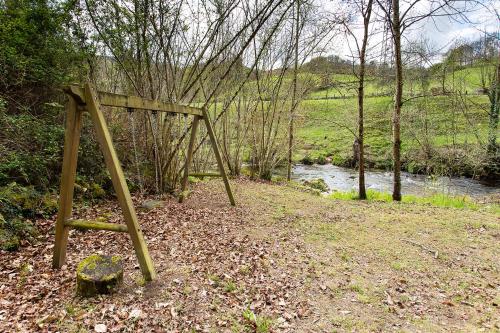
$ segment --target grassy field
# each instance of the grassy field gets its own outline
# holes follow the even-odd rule
[[[477,65],[472,67],[467,67],[458,69],[453,72],[452,69],[448,69],[445,76],[445,87],[448,91],[461,89],[464,93],[471,94],[475,94],[482,86],[482,76],[487,77],[481,74],[492,70],[489,65],[483,66]],[[331,74],[331,88],[318,90],[313,91],[308,97],[310,99],[322,99],[348,97],[354,97],[357,93],[357,78],[351,74]],[[378,76],[367,76],[365,80],[365,92],[366,96],[379,96],[383,94],[391,95],[393,90],[393,86],[385,84],[379,80]],[[418,76],[412,77],[412,73],[408,73],[408,76],[404,86],[404,92],[409,95],[422,93],[420,78]],[[436,73],[429,79],[428,86],[429,90],[442,88],[442,73],[438,74]],[[311,75],[316,78],[312,81],[320,83],[319,75]],[[309,81],[311,76],[309,73]]]

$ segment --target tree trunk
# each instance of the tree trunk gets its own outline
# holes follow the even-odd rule
[[[364,15],[364,32],[362,46],[360,53],[360,66],[359,75],[358,98],[358,140],[359,148],[358,152],[359,154],[358,158],[359,166],[359,199],[366,199],[365,177],[364,164],[364,88],[365,72],[366,54],[367,42],[368,44],[369,25],[372,8],[373,0],[368,0],[366,12]]]
[[[500,55],[499,60],[496,71],[496,76],[492,83],[491,88],[489,95],[490,102],[489,125],[488,146],[487,150],[490,158],[495,159],[497,158],[498,149],[497,142],[497,137],[499,117],[500,107]]]
[[[399,8],[399,0],[392,0],[392,12],[393,17],[392,28],[394,43],[396,74],[396,85],[393,120],[393,164],[394,180],[392,197],[394,201],[401,201],[401,144],[400,121],[401,110],[402,102],[403,84],[401,46],[401,32]]]
[[[298,54],[299,32],[299,22],[300,4],[300,0],[296,0],[296,15],[295,20],[296,26],[295,28],[294,59],[293,88],[289,127],[288,150],[287,176],[287,181],[291,181],[292,165],[293,146],[294,132],[294,124],[295,110],[297,102],[297,86],[298,64]]]

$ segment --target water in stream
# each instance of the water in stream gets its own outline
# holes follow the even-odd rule
[[[402,172],[402,194],[409,194],[423,196],[438,193],[442,193],[450,195],[467,195],[473,197],[479,197],[488,196],[494,194],[500,194],[500,187],[489,185],[473,179],[462,177],[436,177],[432,178],[428,176],[418,175]],[[293,180],[300,181],[317,178],[322,178],[327,184],[331,191],[346,191],[357,190],[358,178],[358,171],[354,169],[340,167],[329,164],[324,165],[296,165],[293,170]],[[393,176],[392,172],[376,171],[366,171],[365,176],[366,188],[384,192],[392,192],[392,186]]]

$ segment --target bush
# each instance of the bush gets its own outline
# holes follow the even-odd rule
[[[9,251],[14,251],[18,249],[20,245],[20,242],[18,237],[8,230],[6,229],[0,228],[0,250]]]
[[[58,210],[57,201],[55,195],[48,193],[42,194],[35,190],[33,186],[24,187],[14,182],[6,186],[0,188],[0,213],[7,219],[12,219],[17,217],[32,218],[39,216],[44,216],[46,217],[54,214]]]
[[[8,185],[0,188],[0,248],[4,250],[11,251],[16,250],[20,245],[21,240],[33,241],[38,234],[36,226],[29,220],[39,216],[46,217],[52,215],[56,212],[58,207],[56,197],[50,193],[42,194],[35,190],[33,186],[25,187],[16,183],[12,183]]]
[[[302,164],[307,165],[313,165],[314,163],[314,162],[313,158],[309,155],[306,155],[302,158],[301,162]]]
[[[321,155],[317,157],[316,162],[316,163],[320,165],[324,165],[328,163],[328,162],[327,158],[323,155]]]
[[[61,168],[62,145],[64,134],[64,127],[57,120],[60,108],[46,107],[46,113],[44,117],[36,117],[28,113],[24,113],[8,115],[5,111],[0,109],[0,128],[4,129],[0,135],[0,187],[12,182],[28,185],[33,185],[39,189],[47,189],[56,183]]]

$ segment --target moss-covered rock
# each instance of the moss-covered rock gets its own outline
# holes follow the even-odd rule
[[[121,257],[117,256],[112,256],[93,254],[80,262],[77,269],[77,292],[80,296],[87,297],[91,297],[100,294],[108,294],[114,292],[121,284],[123,280],[123,267]]]
[[[17,250],[20,246],[20,239],[31,241],[35,239],[38,234],[38,230],[30,221],[23,219],[15,218],[7,220],[0,212],[0,249],[7,251],[13,251]]]
[[[145,210],[146,211],[150,211],[158,207],[160,207],[164,205],[164,202],[159,200],[145,200],[141,205],[141,209]]]
[[[328,186],[325,181],[321,178],[315,178],[317,179],[312,179],[304,181],[303,184],[305,186],[318,190],[322,192],[327,192],[330,190]]]
[[[19,238],[9,230],[3,229],[0,228],[0,249],[6,251],[15,251],[19,248],[20,244]]]

